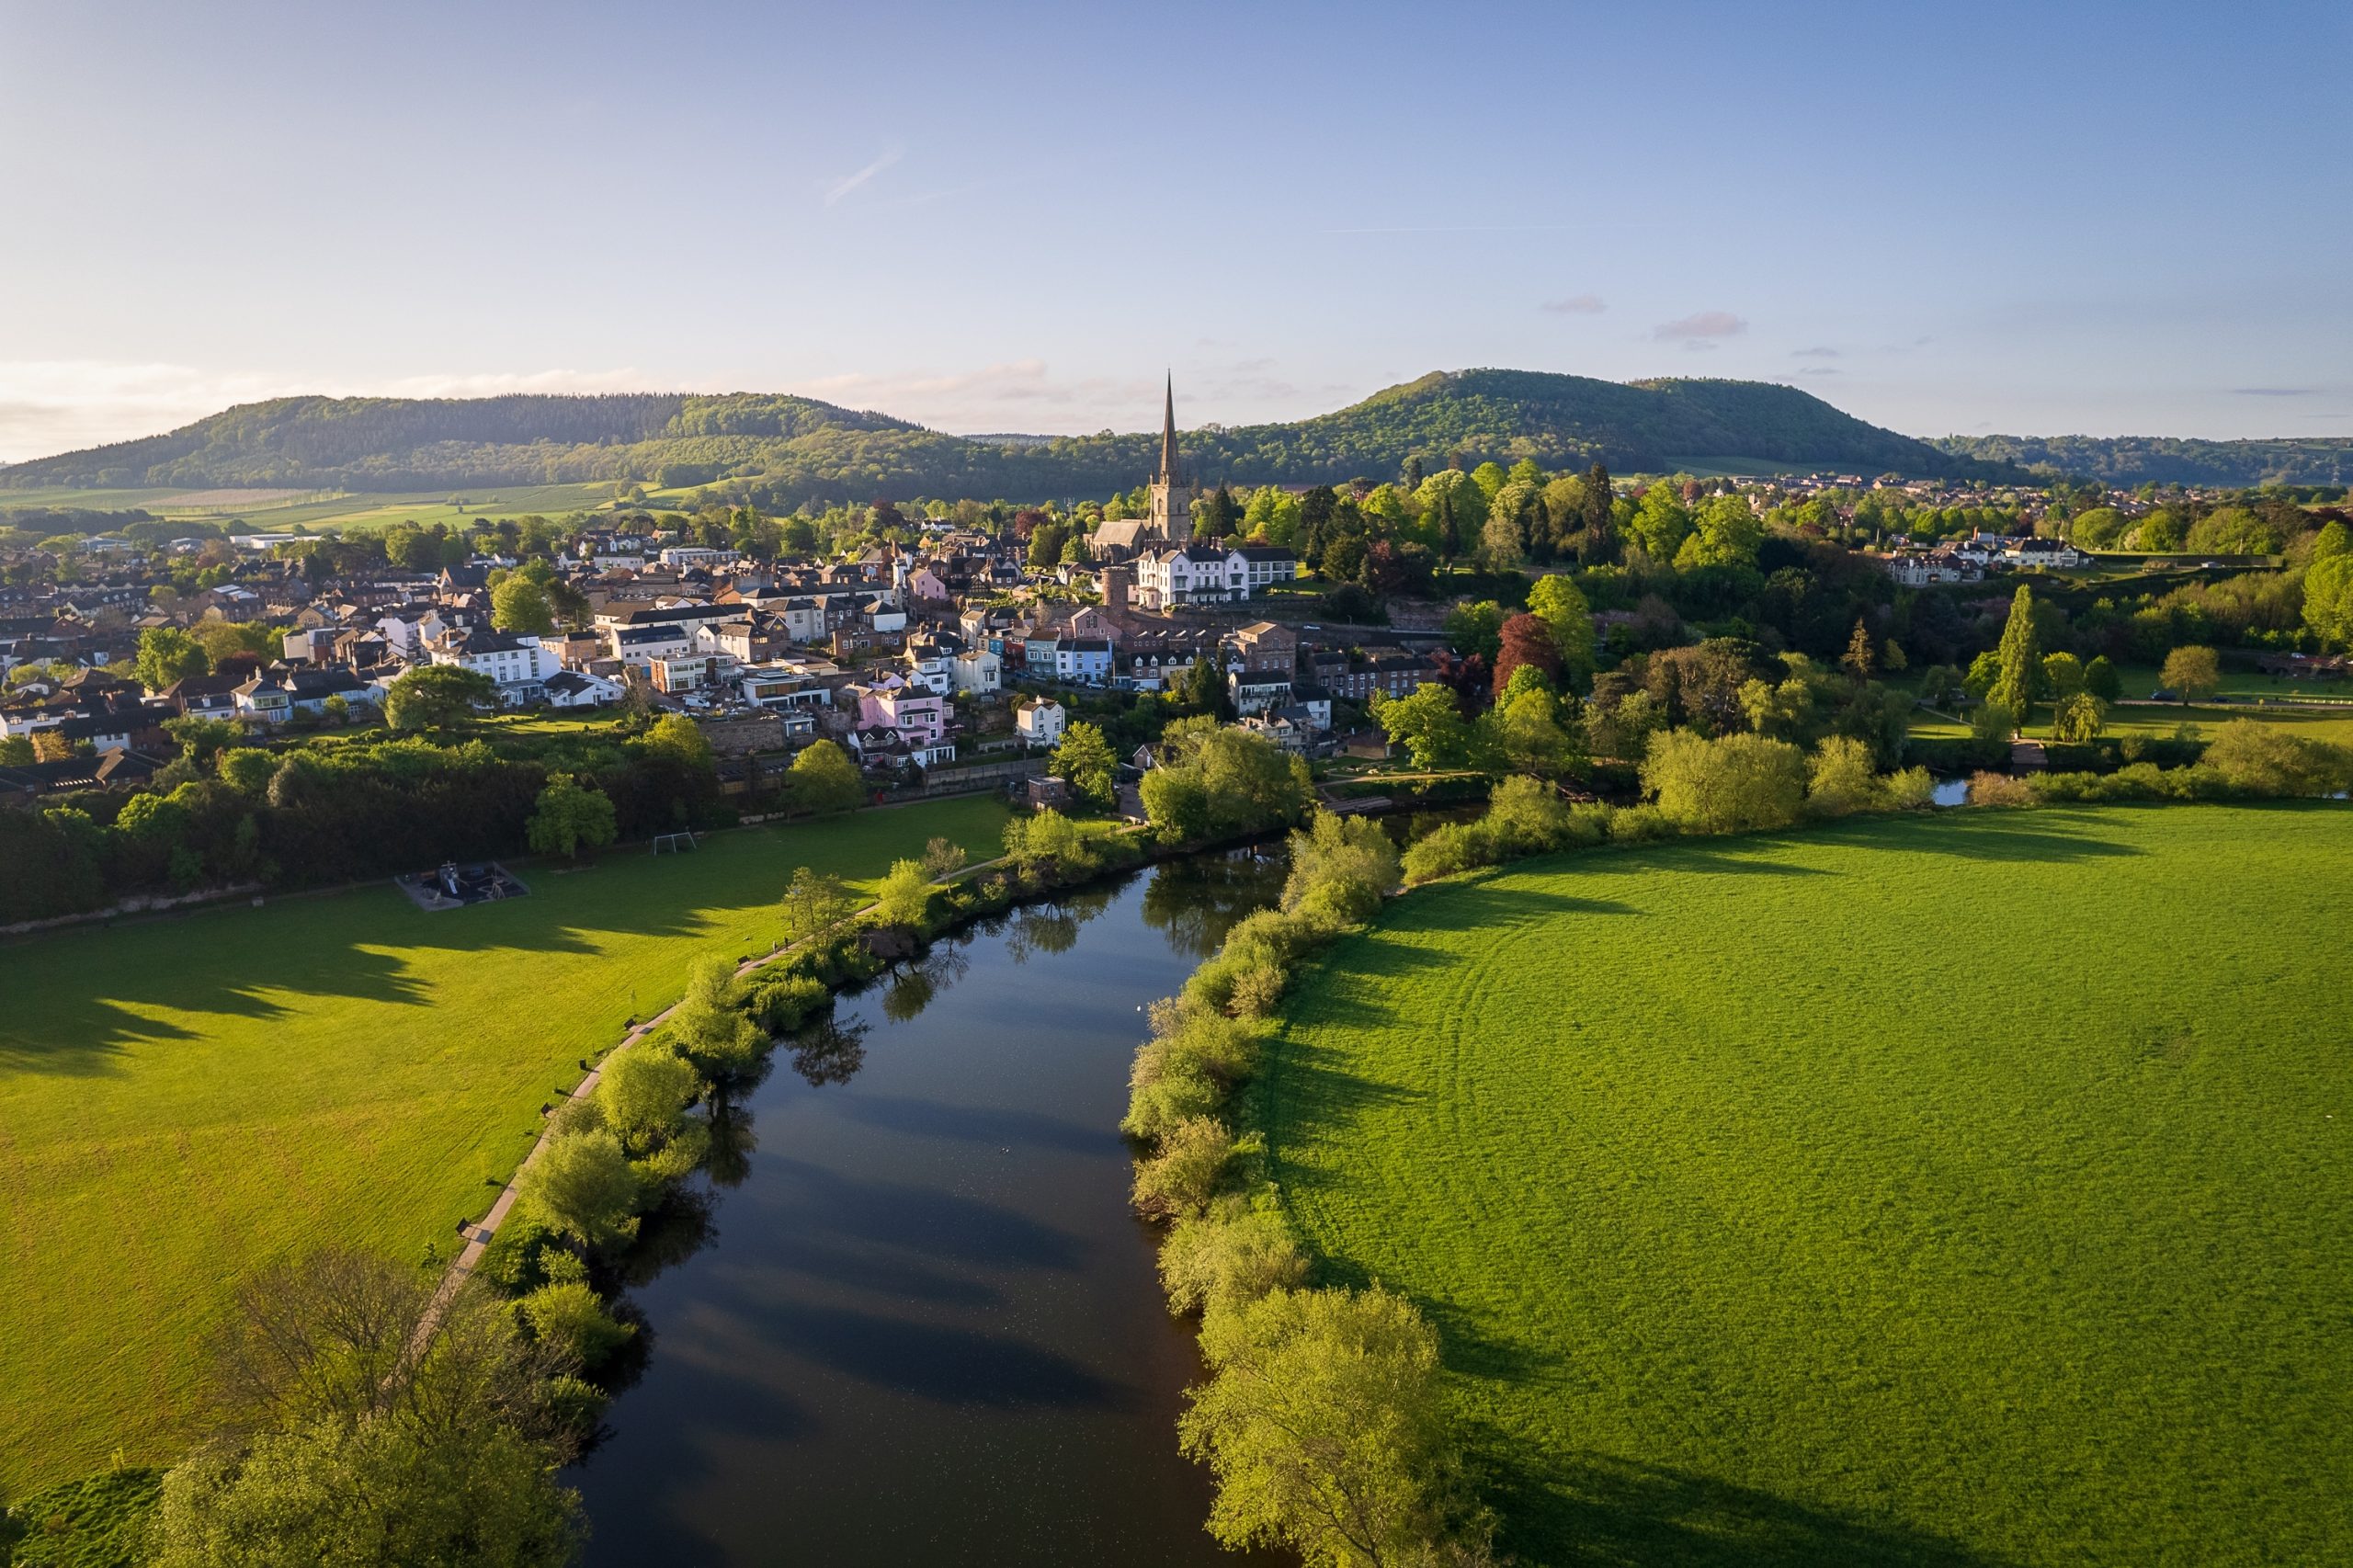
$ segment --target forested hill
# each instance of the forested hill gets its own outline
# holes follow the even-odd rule
[[[2148,483],[2245,487],[2266,484],[2305,485],[2353,485],[2353,437],[2217,440],[2167,437],[2022,437],[2017,436],[1947,437],[1933,444],[1961,459],[2018,466],[2130,487]]]
[[[1157,459],[1157,432],[1033,440],[950,436],[889,417],[791,396],[630,394],[443,400],[292,398],[239,406],[165,435],[0,468],[0,486],[288,486],[390,492],[609,480],[675,486],[738,479],[765,502],[965,495],[1026,498],[1097,494],[1139,483]],[[1693,460],[1743,459],[1874,474],[1993,472],[1926,443],[1866,424],[1793,387],[1729,381],[1666,380],[1625,383],[1534,371],[1473,370],[1424,376],[1333,414],[1294,423],[1190,431],[1182,437],[1186,462],[1204,483],[1302,483],[1394,475],[1409,457],[1435,470],[1458,452],[1467,460],[1532,459],[1555,470],[1603,461],[1618,472],[1656,471]]]

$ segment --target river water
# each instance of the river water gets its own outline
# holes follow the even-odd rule
[[[871,1564],[1176,1565],[1233,1562],[1200,1528],[1211,1497],[1206,1474],[1175,1449],[1180,1389],[1199,1374],[1189,1329],[1168,1315],[1154,1273],[1154,1237],[1128,1211],[1129,1152],[1116,1131],[1143,1004],[1174,991],[1234,920],[1273,899],[1281,863],[1245,853],[1173,863],[978,928],[837,1006],[835,1027],[788,1044],[748,1107],[753,1151],[714,1163],[704,1226],[676,1225],[665,1263],[629,1292],[648,1324],[643,1369],[607,1410],[608,1436],[566,1478],[583,1492],[594,1530],[589,1564]]]

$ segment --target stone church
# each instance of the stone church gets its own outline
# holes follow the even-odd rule
[[[1163,441],[1159,470],[1150,482],[1148,515],[1143,518],[1110,520],[1099,524],[1092,538],[1092,552],[1098,561],[1124,561],[1146,551],[1191,542],[1194,485],[1180,469],[1173,409],[1173,375],[1168,382],[1165,404]]]

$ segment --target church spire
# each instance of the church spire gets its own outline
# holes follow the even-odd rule
[[[1167,381],[1165,408],[1163,447],[1158,479],[1165,483],[1175,483],[1177,477],[1177,449],[1173,410],[1173,371]]]

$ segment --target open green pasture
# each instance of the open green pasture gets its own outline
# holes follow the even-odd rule
[[[2230,1564],[2353,1562],[2353,1057],[2347,1056],[2345,888],[2353,881],[2353,808],[2289,804],[1957,812],[1552,858],[1415,892],[1302,978],[1251,1100],[1279,1179],[1329,1279],[1381,1281],[1422,1304],[1438,1328],[1463,1427],[1511,1551],[1525,1562],[1754,1565]]]
[[[2303,737],[2342,744],[2353,744],[2353,708],[2258,706],[2253,704],[2187,705],[2134,701],[2110,707],[2103,733],[2108,735],[2168,738],[2185,722],[2197,726],[2202,737],[2211,741],[2221,725],[2240,718],[2287,728]],[[1915,708],[1908,733],[1924,738],[1963,738],[1972,733],[1970,724],[1958,719]],[[2030,738],[2048,739],[2052,717],[2049,706],[2038,706],[2025,732]]]
[[[869,881],[937,834],[960,840],[979,858],[995,854],[1006,812],[987,796],[868,812],[819,823],[722,832],[691,854],[654,857],[633,846],[574,871],[549,862],[519,866],[529,897],[426,915],[390,885],[103,928],[79,928],[0,946],[0,1486],[14,1495],[104,1466],[119,1449],[128,1462],[167,1462],[203,1427],[204,1343],[238,1284],[267,1261],[327,1243],[358,1244],[416,1258],[430,1242],[449,1252],[460,1217],[479,1217],[538,1135],[540,1107],[579,1079],[579,1061],[616,1043],[627,1023],[676,1001],[694,959],[765,952],[778,938],[777,901],[800,864]]]

